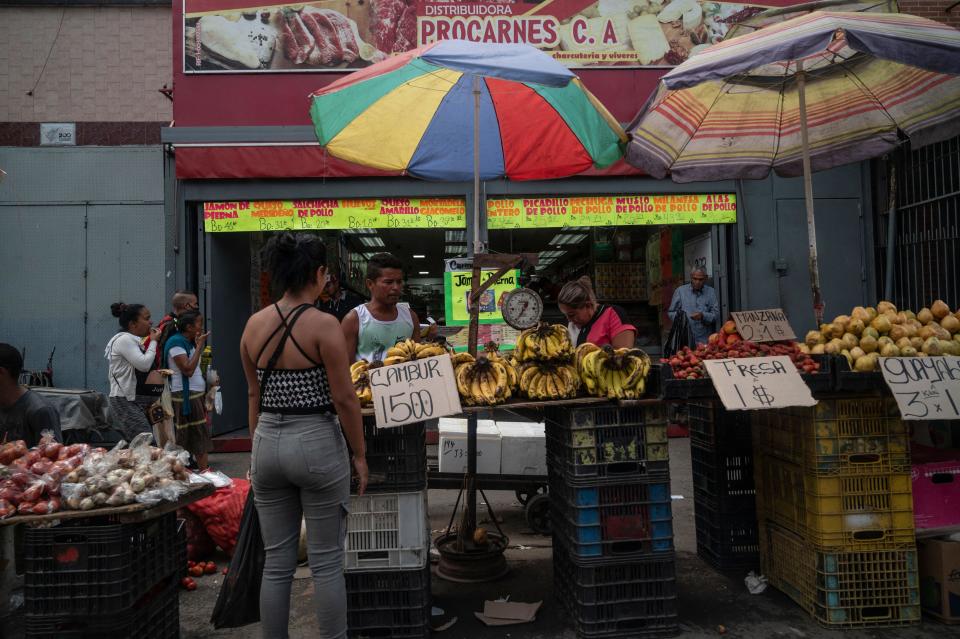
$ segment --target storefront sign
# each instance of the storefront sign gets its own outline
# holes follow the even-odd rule
[[[568,67],[668,67],[682,63],[697,48],[719,42],[733,24],[762,10],[752,5],[691,0],[588,0],[527,2],[423,0],[369,0],[355,3],[348,0],[266,5],[247,0],[184,0],[184,69],[185,73],[349,71],[439,40],[459,39],[490,43],[526,43],[545,51]]]
[[[796,336],[792,329],[786,316],[782,309],[769,309],[765,310],[755,310],[735,312],[731,313],[739,334],[744,340],[755,342],[766,342],[788,340],[794,340]]]
[[[468,308],[468,302],[471,291],[472,271],[444,271],[445,318],[447,325],[464,325],[469,323],[470,316]],[[481,294],[480,301],[479,323],[491,324],[504,322],[500,309],[504,293],[519,287],[519,269],[508,272]],[[481,282],[497,271],[484,269],[481,273]]]
[[[771,357],[708,360],[703,362],[718,394],[726,410],[752,410],[778,408],[794,406],[814,406],[816,402],[788,356],[775,356]]]
[[[461,407],[451,360],[447,354],[378,368],[371,368],[368,373],[372,391],[377,428],[389,428],[460,413]]]
[[[672,195],[631,195],[623,196],[499,199],[487,201],[488,228],[492,230],[578,226],[620,226],[686,224],[713,224],[736,223],[737,210],[735,194],[676,194]]]
[[[376,228],[411,229],[426,228],[465,228],[465,206],[463,200],[431,198],[427,199],[407,198],[387,199],[323,199],[317,200],[208,202],[204,204],[204,228],[206,232],[309,230]]]
[[[960,358],[953,356],[930,357],[880,358],[880,367],[886,382],[897,403],[904,420],[960,420]]]

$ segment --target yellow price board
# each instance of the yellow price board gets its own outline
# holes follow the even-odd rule
[[[204,203],[204,228],[206,232],[231,232],[305,230],[334,230],[368,228],[421,229],[465,228],[465,205],[463,200],[434,198],[393,198],[389,199],[340,199],[210,202]]]
[[[470,316],[468,308],[468,300],[471,292],[472,270],[448,271],[444,273],[445,312],[446,324],[452,326],[469,324]],[[519,287],[520,270],[513,270],[505,273],[501,278],[482,293],[479,302],[479,323],[484,324],[503,323],[501,308],[504,294]],[[481,273],[481,283],[496,271],[484,269]]]
[[[579,226],[583,227],[688,224],[723,224],[736,222],[737,208],[735,194],[675,194],[671,195],[645,195],[508,199],[487,200],[488,228],[495,230]]]

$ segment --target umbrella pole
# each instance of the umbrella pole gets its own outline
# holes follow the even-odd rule
[[[473,213],[472,228],[473,232],[472,255],[474,259],[472,286],[472,290],[476,290],[480,285],[479,279],[481,273],[477,259],[478,254],[483,253],[483,246],[480,237],[480,162],[479,137],[480,129],[479,122],[480,100],[480,76],[474,75],[472,79],[473,107]],[[467,427],[468,449],[466,489],[466,530],[460,530],[461,540],[464,535],[472,535],[476,527],[476,462],[477,412],[468,414]],[[477,356],[478,324],[479,302],[472,299],[470,307],[470,317],[468,349],[473,356]]]
[[[809,254],[809,267],[815,319],[818,326],[823,322],[824,303],[821,296],[816,234],[812,180],[805,93],[805,74],[802,60],[798,60],[797,76],[802,154],[802,163],[804,183],[804,195],[806,208]]]

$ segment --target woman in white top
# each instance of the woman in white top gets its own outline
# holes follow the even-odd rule
[[[177,444],[192,454],[199,468],[203,470],[207,468],[208,454],[212,444],[212,435],[207,423],[204,397],[206,386],[200,365],[200,359],[209,333],[203,333],[203,317],[197,310],[189,310],[178,315],[175,321],[177,330],[165,342],[163,360],[174,373],[170,381]]]
[[[111,314],[118,319],[121,330],[108,341],[105,351],[105,357],[108,361],[108,373],[110,388],[108,403],[114,420],[128,441],[140,433],[153,431],[142,407],[136,403],[136,371],[147,372],[154,363],[160,330],[152,327],[150,310],[141,304],[126,304],[119,302],[111,305]],[[141,341],[149,335],[151,339],[148,347],[144,349]]]

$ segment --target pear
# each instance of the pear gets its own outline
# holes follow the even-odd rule
[[[864,352],[868,354],[873,352],[878,349],[878,343],[877,339],[865,334],[860,340],[859,346]]]
[[[925,325],[932,321],[934,317],[930,309],[925,307],[917,314],[916,318],[921,324]]]
[[[855,318],[850,320],[846,327],[846,331],[856,336],[861,335],[866,326],[866,324],[864,320],[860,318]]]
[[[891,311],[895,314],[897,313],[897,309],[895,305],[888,301],[880,301],[877,305],[877,311],[882,314]]]
[[[934,318],[939,321],[945,317],[950,314],[950,310],[946,303],[941,300],[937,300],[931,305],[930,310]]]
[[[911,346],[907,346],[902,348],[901,349],[901,357],[917,357],[917,350]]]

